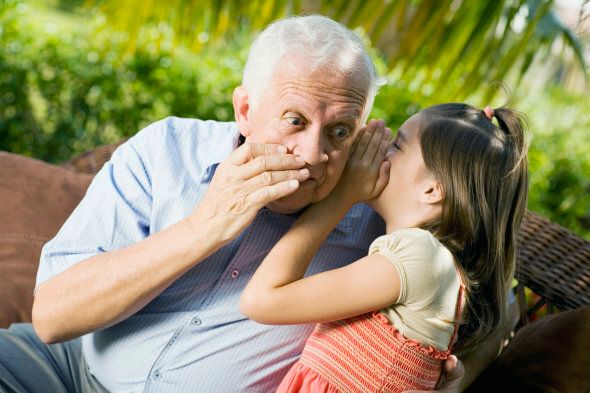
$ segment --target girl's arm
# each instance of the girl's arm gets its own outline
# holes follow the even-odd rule
[[[385,307],[395,302],[399,295],[399,275],[393,265],[380,255],[370,255],[344,267],[304,278],[305,271],[322,243],[352,205],[361,201],[372,199],[379,195],[387,183],[389,163],[384,161],[390,130],[385,129],[382,121],[370,121],[365,132],[360,135],[357,144],[352,150],[348,163],[337,186],[326,199],[309,207],[266,257],[242,294],[240,309],[248,317],[258,322],[270,324],[290,324],[318,322],[345,318]]]

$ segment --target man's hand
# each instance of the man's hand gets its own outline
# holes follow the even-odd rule
[[[253,144],[247,143],[234,151],[218,168],[207,191],[202,200],[186,220],[182,220],[129,246],[95,255],[75,265],[37,287],[33,311],[34,328],[44,342],[49,343],[68,340],[112,325],[129,317],[149,303],[183,274],[217,250],[249,224],[263,205],[296,191],[300,181],[308,178],[310,171],[299,172],[306,162],[299,161],[282,146]],[[64,293],[76,293],[76,296],[63,296]]]
[[[443,393],[460,393],[461,391],[462,380],[465,374],[465,370],[460,360],[454,355],[450,355],[448,359],[444,363],[443,383],[436,391],[420,391],[416,390],[406,391],[403,393],[429,393],[427,392],[436,393],[434,392]]]
[[[352,147],[346,166],[340,179],[334,191],[342,198],[348,200],[351,205],[373,199],[380,195],[388,182],[389,176],[388,172],[389,168],[389,162],[385,160],[390,137],[391,133],[389,128],[385,128],[383,120],[370,120],[366,127],[360,130],[359,134],[355,143]]]
[[[271,202],[288,195],[296,191],[300,181],[306,180],[309,176],[309,170],[303,168],[306,164],[303,160],[291,154],[286,154],[287,150],[284,146],[273,144],[259,144],[246,142],[232,153],[226,160],[219,165],[208,189],[202,200],[187,220],[194,231],[202,231],[204,224],[222,244],[232,239],[240,233],[254,218],[259,209]]]

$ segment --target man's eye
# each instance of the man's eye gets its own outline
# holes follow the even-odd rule
[[[304,125],[304,123],[303,119],[296,117],[286,117],[285,119],[290,125],[295,126],[300,126]]]
[[[347,128],[343,127],[337,127],[332,130],[332,132],[333,136],[340,140],[349,138],[350,132]]]

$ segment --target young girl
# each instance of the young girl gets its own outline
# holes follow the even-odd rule
[[[243,293],[240,305],[242,312],[253,320],[267,324],[319,323],[307,342],[300,359],[287,374],[277,391],[285,392],[400,392],[409,389],[434,390],[440,377],[443,362],[453,348],[464,348],[483,340],[507,317],[507,296],[514,270],[516,238],[526,205],[527,191],[526,142],[521,119],[513,110],[506,108],[479,110],[464,104],[444,104],[428,108],[411,117],[403,124],[390,144],[384,141],[389,133],[381,121],[371,121],[352,149],[348,164],[335,190],[324,200],[309,207],[266,257]],[[345,267],[304,278],[305,271],[320,245],[352,205],[365,200],[386,222],[386,234],[373,241],[367,256]]]

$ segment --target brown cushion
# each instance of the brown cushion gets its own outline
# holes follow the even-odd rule
[[[559,393],[563,392],[574,393],[590,393],[590,306],[581,308],[544,317],[520,329],[513,339],[494,363],[479,377],[468,391],[473,392],[488,392]]]
[[[30,321],[34,286],[39,259],[42,246],[55,235],[69,215],[82,198],[93,176],[79,174],[33,159],[18,155],[0,151],[0,327],[8,327],[12,322]]]

